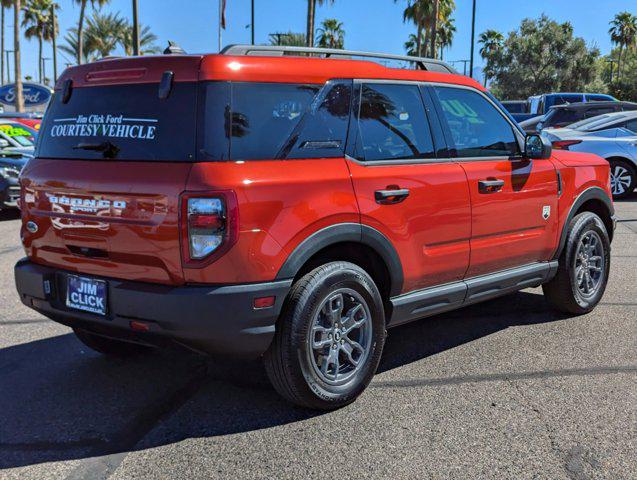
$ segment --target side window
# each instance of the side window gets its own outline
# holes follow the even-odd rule
[[[290,158],[322,158],[343,156],[347,134],[352,93],[352,81],[330,81],[314,100],[297,127],[288,140],[282,152],[283,157]]]
[[[635,119],[633,120],[627,121],[625,125],[625,128],[636,134],[637,134],[637,119]]]
[[[470,90],[450,87],[435,87],[434,89],[441,104],[444,116],[452,137],[457,157],[471,157],[508,156],[519,154],[519,146],[511,125],[499,111],[487,100],[481,95]]]
[[[433,158],[435,155],[432,137],[420,91],[416,85],[377,84],[363,84],[361,92],[361,97],[358,120],[358,138],[356,144],[356,157],[365,161]]]
[[[230,157],[234,160],[273,159],[280,153],[321,87],[314,85],[263,83],[233,83],[232,88],[232,99],[230,125]]]

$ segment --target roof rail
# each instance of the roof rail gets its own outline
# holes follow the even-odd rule
[[[386,54],[382,53],[311,47],[285,46],[255,45],[228,45],[219,53],[224,55],[247,56],[273,56],[296,55],[305,54],[321,56],[325,58],[332,58],[339,57],[343,58],[358,57],[403,61],[414,63],[417,69],[437,72],[458,74],[458,73],[453,67],[442,61],[434,59],[401,55]]]

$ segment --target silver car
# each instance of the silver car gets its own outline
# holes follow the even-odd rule
[[[637,133],[628,129],[624,126],[597,130],[597,122],[609,120],[600,118],[620,115],[637,117],[637,112],[618,112],[611,114],[599,116],[596,122],[586,123],[596,119],[590,119],[570,125],[566,128],[556,129],[546,129],[542,131],[542,135],[548,138],[552,143],[554,148],[581,152],[594,153],[608,160],[611,168],[611,185],[613,197],[617,199],[626,197],[632,193],[637,185]],[[616,118],[609,121],[616,122]],[[591,131],[586,129],[596,129]]]

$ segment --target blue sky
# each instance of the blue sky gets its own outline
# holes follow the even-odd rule
[[[476,35],[490,27],[506,33],[516,28],[524,17],[537,17],[544,13],[559,21],[571,21],[576,35],[584,38],[588,44],[597,46],[606,54],[611,47],[608,35],[609,22],[616,13],[625,9],[637,15],[637,0],[477,0]],[[325,18],[337,18],[345,24],[345,48],[404,54],[403,43],[415,27],[402,21],[402,11],[407,0],[400,0],[396,3],[392,0],[336,0],[335,5],[320,7],[317,13],[317,25]],[[148,25],[159,38],[159,45],[163,47],[169,39],[176,41],[189,53],[217,51],[218,0],[139,0],[140,22]],[[307,0],[256,0],[256,43],[266,43],[270,32],[305,32]],[[250,0],[227,0],[227,29],[223,33],[223,44],[250,42]],[[471,0],[456,0],[457,9],[454,14],[457,30],[453,45],[445,54],[445,60],[469,59],[471,16]],[[79,8],[72,0],[58,0],[60,7],[59,22],[62,36],[70,26],[76,26]],[[37,78],[37,42],[23,40],[23,73]],[[112,0],[110,5],[105,8],[131,18],[131,0]],[[6,49],[12,48],[12,35],[8,33]],[[8,28],[13,22],[12,14],[4,20]],[[49,44],[45,48],[45,57],[51,57],[51,48]],[[67,61],[59,54],[59,64],[63,67]],[[47,64],[47,72],[53,71],[50,60]],[[476,49],[476,66],[481,63]],[[462,72],[462,63],[456,66]]]

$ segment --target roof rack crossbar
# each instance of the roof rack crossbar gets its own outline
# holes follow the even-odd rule
[[[415,64],[417,68],[422,70],[445,71],[452,73],[457,73],[455,69],[443,61],[429,58],[371,52],[325,48],[311,47],[287,46],[253,45],[228,45],[219,53],[223,55],[244,56],[266,54],[281,56],[288,54],[309,54],[320,55],[326,58],[335,57],[355,57],[372,58],[388,60],[406,61]]]

